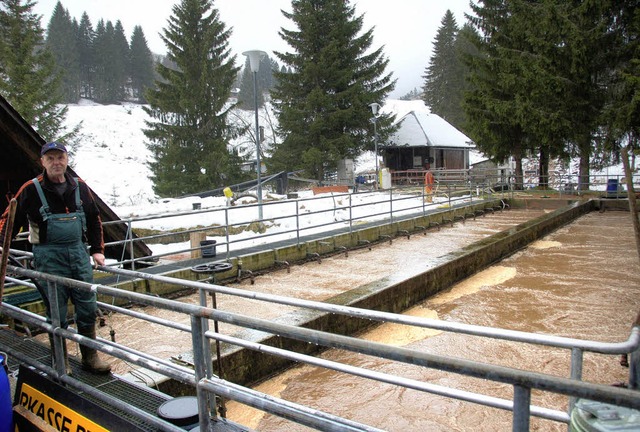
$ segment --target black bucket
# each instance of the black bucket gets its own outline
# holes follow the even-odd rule
[[[216,240],[204,240],[200,242],[202,257],[205,258],[215,257],[216,255]]]

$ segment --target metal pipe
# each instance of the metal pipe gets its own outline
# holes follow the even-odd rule
[[[637,393],[630,390],[588,383],[465,360],[451,359],[405,348],[391,347],[358,339],[275,323],[268,321],[215,310],[201,306],[195,306],[100,285],[94,285],[11,266],[11,270],[16,273],[99,293],[127,299],[139,303],[152,305],[189,314],[196,324],[191,324],[195,330],[192,334],[195,350],[205,348],[194,333],[202,332],[200,317],[207,318],[326,346],[345,349],[392,360],[409,363],[520,386],[545,390],[576,397],[582,397],[634,408],[639,407],[640,403]],[[147,359],[138,358],[123,350],[100,341],[86,338],[58,327],[54,332],[77,342],[129,360],[152,370],[162,370],[165,375],[179,379],[184,379],[195,385],[195,377],[175,368],[168,368]],[[334,312],[361,317],[371,314],[379,320],[401,322],[414,317],[404,317],[401,321],[397,315],[321,303],[302,301],[313,309],[324,309],[330,306],[335,307]],[[504,339],[505,334],[523,336],[523,342],[536,343],[538,336],[546,344],[551,340],[564,343],[576,340],[492,329]],[[154,278],[183,286],[202,287],[215,292],[222,292],[229,288],[159,276]],[[613,347],[619,350],[624,344],[605,344],[597,342],[577,341],[581,345],[591,345],[595,348],[609,350]],[[629,339],[633,344],[626,352],[638,350],[638,326],[634,326]],[[490,333],[486,328],[467,326],[462,334],[472,329]],[[416,324],[433,328],[425,318],[419,318]],[[129,275],[136,276],[143,273],[120,270]],[[13,310],[2,304],[0,311],[4,312]],[[283,304],[301,301],[295,299],[287,299]],[[244,297],[257,298],[257,292]],[[30,316],[25,314],[24,321],[29,322]],[[31,320],[42,326],[42,320]],[[278,296],[268,296],[274,301]]]
[[[640,326],[634,326],[627,341],[615,343],[600,342],[502,329],[452,322],[420,317],[415,317],[319,302],[257,292],[163,276],[106,267],[98,267],[103,271],[130,276],[136,278],[152,280],[197,289],[202,288],[209,291],[257,300],[261,300],[290,306],[294,306],[367,319],[408,325],[485,337],[571,349],[578,348],[587,351],[605,354],[620,354],[630,352],[640,347]],[[169,300],[154,298],[138,293],[125,291],[102,285],[92,285],[82,282],[50,275],[42,274],[31,270],[8,266],[10,270],[27,276],[67,282],[73,286],[83,288],[95,286],[101,294],[112,295],[140,303],[155,302],[162,307],[173,307]],[[184,313],[193,313],[193,306],[180,303]]]
[[[258,392],[251,389],[233,384],[225,381],[214,379],[201,380],[197,386],[236,401],[254,407],[262,411],[270,413],[322,431],[333,431],[337,432],[352,431],[383,432],[382,430],[332,415],[324,412]]]
[[[390,384],[442,396],[487,406],[512,411],[513,407],[512,401],[451,388],[402,377],[344,364],[321,358],[298,353],[230,336],[208,332],[205,336],[224,342],[267,354],[274,355],[294,361],[304,363]],[[530,411],[538,417],[560,422],[569,423],[569,416],[564,412],[541,407],[533,406]]]

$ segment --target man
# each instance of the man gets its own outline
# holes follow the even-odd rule
[[[41,150],[41,161],[44,171],[38,177],[28,181],[20,188],[15,197],[17,202],[13,233],[6,233],[7,210],[0,220],[0,243],[6,235],[15,236],[21,227],[28,223],[29,231],[29,242],[33,245],[34,264],[37,271],[93,283],[93,271],[90,260],[89,253],[97,265],[105,265],[103,233],[99,210],[89,188],[83,181],[73,177],[67,172],[68,160],[68,152],[65,146],[55,141],[44,145]],[[95,340],[96,334],[95,324],[97,308],[95,293],[57,285],[57,292],[61,326],[67,328],[67,306],[70,299],[75,307],[75,317],[78,333]],[[110,372],[110,366],[99,359],[95,349],[81,345],[82,368],[97,374],[106,374]],[[47,310],[47,320],[51,321],[50,303],[45,293],[41,293]],[[68,364],[65,350],[65,363]]]

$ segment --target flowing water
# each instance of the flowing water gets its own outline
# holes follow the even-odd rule
[[[411,315],[485,326],[610,342],[626,340],[639,308],[640,272],[629,213],[623,212],[594,213],[584,216],[496,264],[407,311]],[[303,365],[295,367],[255,387],[259,391],[391,431],[494,431],[511,430],[511,413]],[[324,300],[339,293],[393,274],[411,273],[437,265],[447,253],[540,215],[541,211],[510,210],[413,235],[408,239],[400,237],[384,244],[352,251],[302,265],[257,276],[253,285],[247,280],[232,286],[255,291],[315,300]],[[568,351],[413,328],[385,323],[360,336],[368,340],[440,354],[569,377],[570,358]],[[322,354],[324,358],[431,383],[508,399],[512,399],[512,387],[420,367],[410,366],[339,350],[330,350]],[[115,313],[106,322],[116,330],[117,341],[166,359],[190,350],[191,338],[183,334],[147,323],[142,331],[136,320]],[[310,429],[233,402],[227,402],[228,418],[260,431],[305,431]],[[620,366],[618,356],[585,354],[583,370],[583,379],[606,384],[626,381],[628,370]],[[216,295],[218,309],[271,319],[293,310],[293,308],[222,295]],[[532,404],[566,410],[567,403],[564,397],[532,392]],[[566,431],[566,425],[533,418],[530,430]],[[187,324],[188,320],[169,312],[147,307],[144,312]],[[132,367],[116,360],[113,365],[116,373],[127,373]],[[197,304],[199,296],[191,295],[180,300]],[[234,333],[232,326],[220,324],[220,332]],[[100,331],[105,338],[108,327]]]
[[[609,212],[588,214],[497,264],[461,282],[450,289],[409,310],[407,314],[465,323],[609,342],[626,340],[640,305],[640,273],[629,213]],[[260,391],[390,431],[511,431],[512,416],[509,412],[379,383],[309,366],[298,366],[256,387]],[[570,364],[569,351],[508,342],[500,342],[391,324],[384,324],[361,336],[366,339],[429,352],[568,377]],[[430,383],[511,399],[512,387],[420,367],[415,367],[337,350],[329,350],[322,357]],[[628,369],[621,367],[617,356],[585,354],[582,379],[605,384],[626,381]],[[265,415],[235,403],[228,403],[229,418],[261,431],[303,431],[309,429],[269,415]],[[532,392],[532,404],[558,409],[568,409],[565,397]],[[531,430],[546,431],[566,431],[566,425],[532,417]]]

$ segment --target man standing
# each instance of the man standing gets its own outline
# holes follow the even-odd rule
[[[97,265],[105,265],[103,233],[101,220],[98,207],[87,185],[81,180],[73,177],[67,172],[68,154],[65,146],[55,141],[44,145],[41,150],[41,160],[44,170],[42,174],[22,185],[16,195],[17,203],[13,233],[6,233],[7,211],[0,220],[0,241],[7,235],[15,236],[21,227],[28,223],[29,231],[29,241],[33,247],[34,263],[36,271],[93,283],[93,272],[89,254]],[[61,327],[67,328],[67,306],[70,299],[75,307],[75,317],[78,333],[83,336],[95,339],[96,335],[95,325],[97,309],[95,292],[80,290],[58,285],[57,292]],[[82,359],[82,368],[97,374],[105,374],[110,372],[110,366],[99,359],[96,350],[80,344]],[[47,320],[51,320],[50,304],[45,293],[41,293],[47,310]]]

